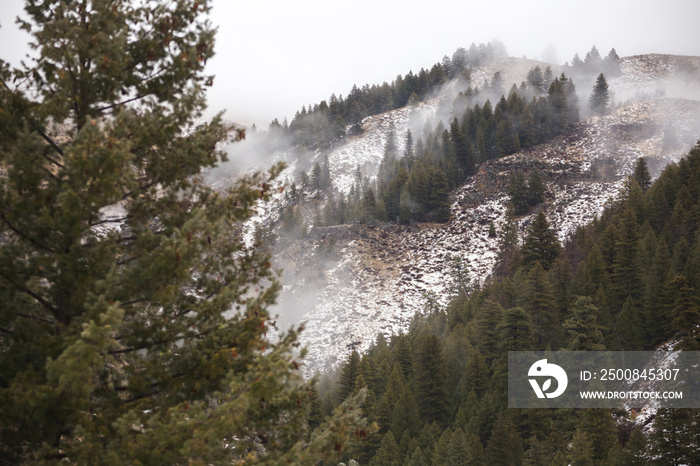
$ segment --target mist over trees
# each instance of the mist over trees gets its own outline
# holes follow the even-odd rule
[[[270,124],[270,129],[288,131],[295,143],[310,147],[323,147],[346,136],[348,126],[355,133],[362,130],[359,123],[367,116],[386,112],[409,105],[415,105],[434,96],[447,81],[469,82],[470,78],[470,70],[506,56],[505,48],[499,41],[493,41],[486,44],[472,44],[468,49],[460,48],[455,51],[451,58],[447,56],[427,69],[423,68],[417,73],[410,71],[404,75],[399,75],[390,83],[386,83],[360,86],[354,85],[346,97],[333,95],[329,99],[313,105],[303,106],[294,116],[288,125],[282,124],[276,119]]]
[[[314,226],[327,226],[344,223],[362,223],[385,222],[408,224],[412,222],[447,222],[450,217],[450,193],[476,173],[481,164],[548,141],[562,134],[573,124],[579,121],[579,99],[572,79],[563,74],[550,80],[546,86],[533,78],[533,82],[512,87],[507,96],[502,94],[494,107],[488,98],[483,105],[478,104],[482,93],[491,94],[493,89],[480,90],[470,87],[456,96],[451,106],[454,117],[447,128],[441,121],[434,127],[427,124],[421,134],[416,136],[409,129],[401,145],[393,128],[389,133],[376,180],[370,182],[358,169],[351,191],[348,195],[335,191],[331,183],[320,189],[314,184],[302,183],[300,188],[309,192],[308,198],[326,200],[313,217]],[[532,176],[530,192],[515,196],[516,215],[522,215],[531,207],[543,201],[544,186],[538,174]],[[285,216],[300,209],[297,205],[287,205]],[[530,72],[537,75],[537,67]]]
[[[505,50],[497,43],[458,49],[451,57],[446,57],[427,71],[423,68],[416,78],[411,71],[405,77],[399,76],[390,84],[355,87],[347,98],[331,96],[330,101],[302,108],[290,125],[272,121],[270,133],[283,134],[300,147],[322,151],[342,143],[344,138],[362,133],[360,122],[365,116],[384,112],[407,105],[414,105],[431,97],[449,81],[459,90],[449,107],[452,120],[440,121],[435,125],[426,124],[421,132],[409,132],[403,141],[398,141],[394,132],[390,135],[376,180],[370,181],[358,170],[355,182],[349,195],[339,192],[331,185],[321,190],[307,184],[308,175],[304,173],[296,187],[310,195],[300,198],[302,206],[288,206],[283,217],[305,216],[305,225],[327,226],[345,223],[367,223],[386,222],[406,224],[413,222],[447,222],[450,216],[450,193],[476,172],[482,163],[546,142],[564,133],[579,120],[582,112],[603,113],[611,100],[603,72],[613,76],[620,74],[620,59],[613,48],[604,59],[594,46],[583,61],[576,55],[571,65],[565,64],[566,72],[555,77],[550,66],[535,66],[528,72],[526,81],[505,91],[500,73],[496,73],[480,87],[471,80],[471,70],[505,55]],[[596,73],[600,81],[582,109],[574,79],[566,74],[570,73],[585,83],[583,89],[592,88]],[[333,129],[332,121],[342,122],[347,128],[345,133]],[[525,213],[528,208],[516,207],[516,216]],[[403,154],[396,148],[404,146]]]
[[[609,100],[608,85],[604,75],[601,73],[598,77],[589,101],[591,111],[596,114],[604,114],[608,108]]]
[[[583,61],[576,53],[569,65],[568,61],[564,66],[567,71],[583,89],[591,89],[591,96],[589,100],[589,107],[585,110],[590,110],[591,113],[598,114],[604,113],[610,101],[610,97],[607,85],[607,79],[619,76],[621,72],[621,60],[614,48],[603,58],[597,48],[594,45],[591,50],[587,52]]]

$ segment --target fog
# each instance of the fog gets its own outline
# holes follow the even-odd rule
[[[225,110],[227,118],[242,124],[264,127],[274,118],[290,120],[301,106],[327,99],[332,93],[347,95],[353,85],[378,84],[438,62],[458,48],[499,38],[512,56],[563,62],[571,59],[575,53],[584,54],[595,44],[603,54],[614,47],[620,56],[650,53],[700,55],[695,22],[700,15],[700,2],[693,0],[625,0],[613,2],[601,0],[569,2],[504,0],[493,2],[455,2],[446,0],[420,1],[408,4],[394,0],[359,0],[345,3],[316,0],[249,2],[214,0],[211,20],[218,28],[216,55],[208,64],[208,72],[217,75],[209,95],[210,113]],[[22,12],[22,0],[3,0],[0,12],[0,57],[16,65],[28,51],[29,36],[17,29],[13,19]]]
[[[244,124],[266,124],[274,118],[291,118],[302,105],[327,99],[331,93],[347,95],[353,84],[381,84],[409,71],[431,66],[459,47],[499,38],[512,56],[547,59],[558,58],[561,63],[589,50],[593,44],[606,53],[613,47],[623,56],[654,52],[691,55],[700,55],[700,43],[697,39],[695,20],[700,15],[700,3],[692,0],[651,1],[584,1],[573,2],[537,1],[455,2],[443,0],[405,3],[394,1],[359,1],[344,3],[301,0],[297,2],[248,2],[234,6],[220,1],[214,3],[214,21],[220,24],[218,54],[210,64],[218,80],[210,97],[212,108],[226,108],[230,117]]]

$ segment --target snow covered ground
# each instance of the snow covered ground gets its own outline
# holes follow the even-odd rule
[[[300,334],[301,343],[308,348],[305,371],[308,376],[315,370],[335,367],[345,359],[352,348],[367,349],[380,333],[388,336],[407,330],[414,315],[432,306],[445,306],[453,294],[452,275],[449,268],[453,257],[459,257],[467,267],[472,284],[484,283],[492,272],[498,258],[498,239],[487,236],[491,221],[500,231],[505,220],[508,181],[513,171],[540,171],[547,187],[545,212],[562,242],[579,226],[588,223],[601,213],[607,203],[622,196],[625,180],[639,157],[645,157],[654,177],[668,163],[682,156],[700,136],[700,101],[664,98],[618,106],[607,115],[586,119],[565,135],[550,142],[482,165],[477,175],[454,193],[451,222],[443,225],[421,224],[408,227],[396,225],[365,226],[349,225],[312,230],[307,238],[294,242],[278,253],[276,264],[284,269],[283,279],[284,291],[276,310],[284,324],[305,322],[305,330]],[[426,118],[436,119],[439,103],[438,99],[413,107],[409,107],[363,119],[363,135],[348,138],[344,144],[327,152],[333,184],[342,192],[350,192],[358,165],[365,176],[374,177],[381,161],[390,129],[394,129],[400,151],[408,128],[418,140]],[[640,89],[645,92],[658,73],[666,82],[689,81],[686,85],[698,87],[700,83],[685,71],[693,68],[695,61],[631,57],[623,60],[622,75],[611,80],[611,89],[630,93]],[[478,85],[478,79],[490,79],[495,71],[501,71],[506,85],[521,79],[534,64],[530,61],[507,59],[473,72],[473,82]],[[258,215],[246,225],[246,238],[251,241],[255,223],[273,224],[284,204],[284,196],[280,193],[269,203],[260,205]],[[290,165],[280,177],[280,182],[292,183],[296,167]],[[517,220],[522,239],[531,221],[532,215]]]
[[[331,175],[334,186],[344,193],[349,193],[355,180],[355,172],[358,166],[364,175],[371,177],[375,177],[384,154],[385,147],[390,133],[390,129],[394,129],[398,146],[403,150],[407,130],[411,128],[415,141],[418,137],[416,129],[422,129],[424,121],[433,117],[438,104],[437,100],[432,100],[413,107],[406,107],[382,114],[368,117],[363,120],[362,125],[364,131],[362,135],[348,138],[345,144],[329,151],[328,156]]]
[[[579,226],[588,223],[601,213],[605,205],[622,194],[625,177],[630,174],[638,156],[648,157],[652,166],[662,166],[680,156],[685,150],[665,151],[662,146],[663,134],[661,122],[671,113],[675,118],[682,137],[690,136],[694,122],[700,121],[700,104],[695,102],[659,100],[639,103],[580,124],[574,134],[486,164],[472,180],[455,192],[450,223],[443,225],[424,224],[405,227],[394,225],[356,227],[348,242],[339,241],[338,260],[325,267],[320,281],[295,283],[292,276],[287,284],[288,296],[308,292],[310,286],[317,288],[316,305],[308,307],[298,317],[307,323],[300,341],[310,349],[306,361],[308,371],[334,367],[344,360],[351,348],[367,349],[379,333],[389,336],[407,329],[414,314],[432,306],[445,306],[453,295],[452,278],[449,265],[452,257],[460,257],[468,268],[472,284],[483,283],[492,273],[498,254],[498,239],[487,236],[491,221],[500,231],[505,220],[507,179],[514,170],[539,169],[547,183],[547,200],[545,212],[562,242]],[[531,216],[518,219],[521,238],[525,235]],[[312,256],[306,257],[307,267],[318,267]],[[347,153],[354,160],[360,159],[360,155]],[[284,312],[284,300],[279,309]]]

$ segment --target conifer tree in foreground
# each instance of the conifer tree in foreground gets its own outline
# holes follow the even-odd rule
[[[245,135],[226,126],[219,115],[206,123],[197,123],[205,106],[204,91],[212,79],[203,74],[204,63],[213,55],[214,30],[205,18],[211,5],[205,0],[159,2],[29,0],[25,6],[28,20],[21,25],[33,35],[38,54],[34,62],[20,72],[0,63],[0,346],[0,463],[187,464],[230,463],[235,460],[301,463],[329,459],[355,436],[359,415],[351,400],[309,435],[305,412],[314,393],[302,380],[292,353],[297,331],[289,331],[273,344],[265,336],[272,326],[267,310],[279,289],[266,254],[255,247],[246,248],[236,231],[240,222],[250,216],[253,202],[268,195],[266,176],[256,175],[242,180],[223,194],[205,186],[200,173],[226,157],[219,144]]]

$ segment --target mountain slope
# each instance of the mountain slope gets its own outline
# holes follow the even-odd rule
[[[527,173],[537,168],[547,185],[546,213],[561,240],[601,213],[606,203],[617,197],[637,158],[646,157],[651,167],[661,167],[678,158],[684,150],[664,150],[664,133],[659,130],[670,115],[675,117],[680,138],[692,136],[693,123],[700,121],[700,102],[676,100],[660,100],[639,103],[619,109],[607,116],[593,118],[576,126],[570,133],[551,142],[504,158],[483,164],[474,178],[455,192],[451,219],[448,224],[422,224],[409,227],[393,225],[367,226],[343,226],[320,228],[306,240],[304,250],[311,250],[313,244],[332,244],[332,254],[316,250],[292,261],[283,251],[277,258],[285,271],[286,291],[279,309],[295,305],[297,295],[305,295],[304,306],[309,306],[309,292],[316,295],[310,308],[295,317],[308,323],[300,338],[310,349],[307,362],[311,368],[330,367],[342,360],[350,347],[368,348],[378,333],[389,335],[407,330],[412,316],[431,305],[444,306],[452,296],[453,274],[450,267],[452,257],[461,257],[467,267],[473,284],[483,284],[493,270],[498,254],[498,238],[489,238],[490,221],[501,231],[505,220],[509,176],[517,169]],[[534,214],[518,219],[519,232],[523,235]],[[314,270],[313,277],[303,271]]]
[[[657,97],[675,92],[693,94],[700,86],[696,70],[699,58],[648,55],[622,59],[620,75],[610,80],[610,88],[619,101],[623,94],[644,99],[614,108],[608,115],[585,119],[552,141],[481,165],[476,175],[453,193],[449,224],[415,224],[409,227],[390,224],[372,226],[350,225],[310,229],[306,237],[279,245],[274,252],[275,263],[283,270],[284,289],[278,308],[281,326],[306,321],[306,329],[300,337],[309,350],[306,372],[337,365],[351,348],[367,348],[379,332],[388,335],[407,330],[413,315],[431,306],[445,306],[453,293],[452,259],[458,256],[467,267],[472,285],[484,284],[493,270],[499,253],[498,238],[489,237],[490,222],[501,232],[505,218],[509,180],[514,171],[540,171],[547,188],[544,210],[561,240],[600,213],[607,202],[617,197],[637,158],[645,157],[653,174],[682,155],[700,135],[700,101],[664,98],[649,99],[650,93]],[[419,105],[365,118],[362,123],[364,134],[348,138],[344,144],[314,154],[312,161],[327,155],[333,185],[341,192],[349,193],[357,168],[371,179],[376,175],[390,130],[402,141],[408,129],[418,135],[426,121],[449,120],[449,99],[439,97]],[[535,62],[511,58],[496,62],[471,72],[475,85],[500,71],[506,86],[523,80]],[[245,228],[250,242],[257,224],[274,228],[287,200],[280,192],[271,203],[260,207],[258,217]],[[281,175],[281,182],[291,185],[300,169],[296,157],[287,152],[288,167]],[[531,220],[532,214],[517,220],[521,237]],[[588,91],[579,87],[580,100],[585,100]],[[445,92],[454,92],[446,85]]]

